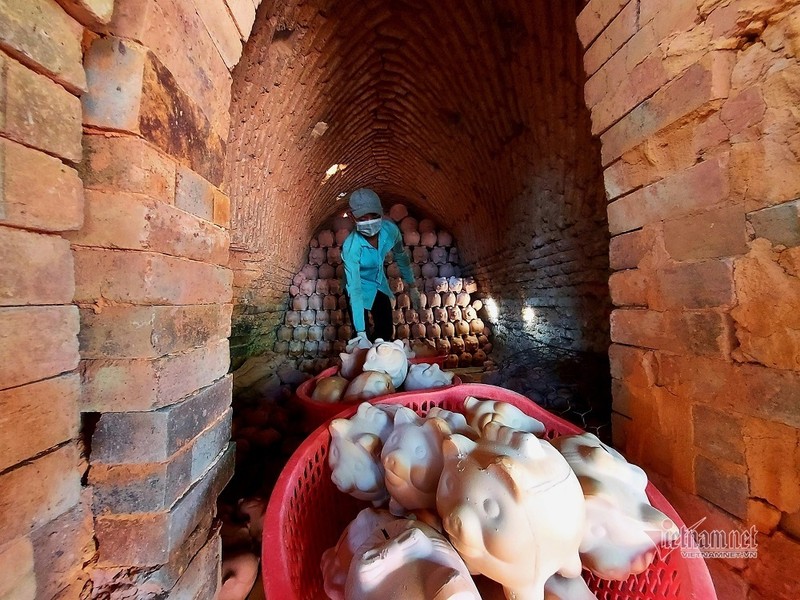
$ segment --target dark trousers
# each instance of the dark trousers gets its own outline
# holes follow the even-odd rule
[[[365,322],[368,322],[368,312],[371,312],[374,326],[372,336],[367,335],[373,343],[378,337],[386,341],[393,341],[393,329],[392,307],[389,297],[378,290],[371,311],[365,310]]]

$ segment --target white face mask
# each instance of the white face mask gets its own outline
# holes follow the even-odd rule
[[[382,218],[378,218],[376,219],[368,220],[366,221],[356,222],[356,230],[363,235],[370,237],[374,236],[380,231],[382,222]]]

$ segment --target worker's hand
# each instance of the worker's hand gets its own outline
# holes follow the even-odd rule
[[[356,348],[369,348],[373,345],[369,340],[365,331],[358,331],[355,337],[348,341],[346,348],[346,352],[351,352]]]
[[[413,309],[417,311],[421,310],[421,305],[420,292],[415,285],[408,290],[408,294],[412,304]]]

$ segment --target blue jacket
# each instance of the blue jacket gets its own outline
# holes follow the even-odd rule
[[[410,266],[410,260],[405,250],[401,233],[397,225],[384,218],[378,236],[378,248],[374,248],[364,236],[353,230],[345,240],[342,249],[342,258],[344,265],[347,291],[354,324],[356,331],[365,331],[364,309],[371,309],[378,291],[385,293],[390,299],[393,295],[385,273],[384,260],[387,254],[391,251],[400,269],[403,280],[410,284],[415,281]]]

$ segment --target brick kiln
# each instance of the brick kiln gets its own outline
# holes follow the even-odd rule
[[[411,315],[397,283],[396,326],[412,335],[449,341],[451,355],[474,365],[488,348],[473,324],[491,324],[493,356],[508,356],[536,345],[611,358],[613,443],[649,474],[689,524],[703,520],[701,532],[759,530],[757,559],[709,559],[720,598],[793,599],[800,595],[800,323],[800,257],[798,137],[800,7],[795,0],[500,0],[493,2],[398,0],[7,0],[0,5],[0,452],[0,598],[212,598],[220,581],[220,538],[214,504],[234,472],[230,369],[257,355],[269,385],[286,388],[297,374],[285,368],[272,378],[277,357],[317,361],[347,333],[336,291],[337,229],[333,224],[349,191],[368,185],[390,206],[404,204],[418,223],[405,231],[427,293],[425,309]],[[471,278],[484,306],[475,305]]]

